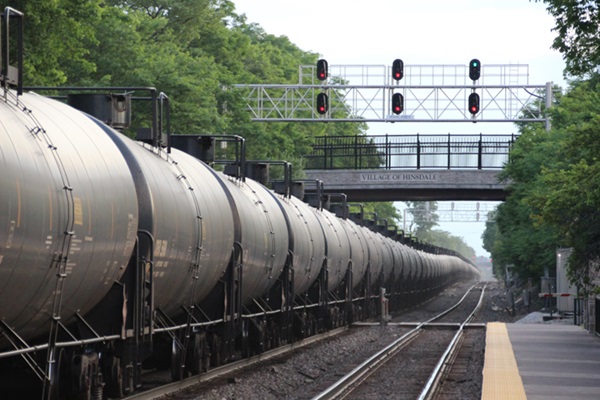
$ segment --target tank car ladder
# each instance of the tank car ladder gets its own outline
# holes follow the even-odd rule
[[[181,351],[179,359],[179,366],[178,371],[172,371],[172,377],[176,380],[182,379],[186,368],[186,358],[193,330],[192,323],[197,322],[193,315],[196,309],[195,298],[197,283],[200,278],[200,264],[203,248],[203,218],[200,206],[197,198],[194,194],[194,189],[189,183],[181,168],[174,161],[174,165],[179,173],[177,179],[185,183],[195,207],[196,213],[196,234],[197,240],[194,255],[191,266],[192,278],[190,293],[189,307],[186,311],[187,315],[187,320],[183,335],[183,342],[177,340],[176,335],[173,335],[174,346],[179,346]],[[187,366],[189,367],[196,368],[193,366]]]
[[[43,389],[43,398],[49,398],[54,383],[54,377],[56,370],[56,358],[57,342],[60,328],[66,329],[61,321],[62,299],[68,267],[68,258],[74,233],[75,213],[75,204],[71,183],[57,148],[52,142],[46,131],[34,115],[32,111],[23,104],[16,98],[17,106],[24,114],[30,123],[29,129],[32,135],[44,143],[55,162],[62,184],[62,190],[64,194],[64,204],[66,208],[62,241],[59,248],[55,251],[48,270],[56,270],[56,279],[55,288],[52,295],[52,306],[46,365]]]
[[[22,80],[23,74],[22,68],[23,62],[23,46],[24,26],[23,21],[24,17],[23,13],[11,7],[6,7],[0,16],[0,47],[4,52],[0,51],[0,81],[4,90],[4,101],[8,103],[9,98],[15,101],[15,106],[27,114],[28,110],[22,107],[19,101],[19,97],[23,92],[23,84]],[[32,348],[4,321],[0,319],[0,332],[11,344],[16,349],[15,353],[20,355],[40,380],[46,382],[48,374],[41,368],[33,357],[27,352],[22,350],[29,350]],[[11,18],[17,18],[17,47],[16,51],[17,63],[17,67],[10,65],[9,55],[11,54],[9,27]],[[16,86],[16,97],[9,90],[11,86]],[[32,133],[37,128],[32,128]],[[39,125],[36,124],[39,131]],[[4,30],[4,38],[2,35]]]

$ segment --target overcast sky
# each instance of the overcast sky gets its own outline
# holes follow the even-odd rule
[[[441,65],[456,64],[467,65],[470,59],[478,58],[482,64],[529,64],[529,84],[536,85],[551,81],[565,87],[563,75],[564,63],[560,54],[550,48],[555,35],[552,31],[554,20],[547,12],[543,4],[524,0],[423,0],[416,1],[396,0],[303,0],[299,1],[267,0],[233,0],[238,14],[246,14],[249,22],[257,23],[269,34],[286,36],[302,50],[313,52],[328,60],[330,65],[369,64],[390,65],[395,58],[401,58],[406,65]],[[413,123],[391,124],[375,123],[369,125],[369,131],[376,134],[489,133],[515,133],[516,129],[511,123],[495,124],[454,124],[433,123],[417,125]],[[480,223],[442,223],[439,228],[461,237],[480,255],[489,255],[482,247],[480,238],[485,226]],[[493,203],[488,203],[488,208],[493,208]]]

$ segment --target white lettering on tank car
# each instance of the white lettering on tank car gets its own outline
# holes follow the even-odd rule
[[[165,257],[167,253],[168,241],[166,240],[156,240],[156,248],[155,252],[157,257]]]
[[[15,220],[11,220],[10,223],[9,231],[7,241],[5,247],[7,249],[11,248],[12,244],[12,240],[13,240],[16,223],[16,221]]]

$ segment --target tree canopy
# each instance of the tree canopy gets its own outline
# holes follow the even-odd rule
[[[485,249],[491,252],[495,266],[513,265],[521,277],[539,277],[546,268],[552,273],[556,248],[571,247],[573,251],[569,261],[569,273],[573,282],[589,284],[590,271],[598,269],[600,258],[600,185],[600,79],[598,67],[600,63],[600,15],[597,1],[569,0],[544,0],[551,15],[555,17],[557,37],[552,46],[562,53],[567,65],[565,73],[575,78],[565,94],[557,93],[553,107],[545,111],[552,121],[552,128],[548,132],[541,126],[533,124],[519,124],[521,135],[511,151],[510,160],[502,174],[509,186],[509,198],[495,210],[483,236]]]
[[[449,232],[434,228],[438,226],[439,218],[437,214],[438,207],[437,202],[433,201],[429,202],[417,201],[418,202],[406,201],[407,210],[412,216],[412,221],[406,233],[410,233],[420,240],[434,245],[457,251],[467,258],[474,258],[476,255],[474,249],[466,244],[463,238],[453,235]]]
[[[315,64],[319,55],[299,48],[286,37],[270,35],[257,24],[248,23],[245,16],[236,14],[233,2],[228,0],[91,0],[84,2],[73,0],[1,0],[0,6],[10,5],[25,12],[25,56],[24,79],[26,86],[120,86],[155,87],[169,96],[171,107],[171,127],[174,134],[235,134],[247,138],[248,159],[288,160],[300,167],[313,138],[320,135],[365,135],[365,126],[360,124],[321,124],[251,123],[242,95],[230,87],[233,83],[298,83],[298,65]]]
[[[600,40],[600,12],[598,0],[536,0],[547,4],[547,10],[555,19],[555,25],[554,30],[557,34],[551,47],[561,52],[566,63],[566,72],[573,76],[582,76],[598,72],[597,69],[600,64],[600,48],[598,44]]]
[[[84,2],[73,0],[0,0],[0,7],[10,6],[25,12],[24,67],[25,86],[154,87],[168,95],[171,108],[171,129],[173,134],[233,134],[246,138],[247,159],[290,161],[294,166],[295,177],[301,177],[305,159],[317,136],[350,136],[361,145],[360,156],[363,167],[378,167],[382,160],[368,135],[366,123],[343,123],[251,122],[242,92],[233,88],[232,84],[295,83],[299,81],[299,65],[314,65],[320,55],[299,48],[286,37],[268,34],[259,25],[248,22],[246,16],[237,14],[232,0],[88,0]],[[400,216],[393,203],[367,203],[364,209],[397,226]],[[140,120],[147,119],[147,111],[134,107],[133,124],[143,125]],[[332,107],[338,117],[348,117],[349,107]],[[335,159],[337,168],[346,167],[355,157]],[[333,84],[342,83],[338,77],[331,77]],[[341,99],[345,96],[331,96],[332,99]]]
[[[513,264],[522,277],[539,277],[546,268],[551,271],[555,263],[555,250],[560,247],[573,247],[573,252],[570,258],[570,269],[573,279],[582,280],[590,265],[596,264],[600,257],[600,230],[599,226],[600,188],[597,183],[600,179],[599,146],[600,134],[600,88],[598,79],[573,82],[569,92],[559,98],[558,104],[548,111],[552,119],[552,130],[546,131],[542,126],[522,125],[522,134],[516,142],[511,152],[510,161],[502,173],[503,178],[510,182],[509,195],[505,203],[500,205],[494,217],[495,225],[488,226],[484,235],[484,246],[491,253],[496,264]]]

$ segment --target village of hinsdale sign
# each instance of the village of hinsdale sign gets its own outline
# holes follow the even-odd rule
[[[348,201],[392,201],[415,200],[504,200],[506,196],[506,184],[498,181],[499,170],[485,170],[469,169],[461,170],[451,170],[306,170],[307,179],[317,179],[324,182],[325,193],[345,193],[348,197]],[[307,185],[307,191],[312,186]]]
[[[433,172],[427,173],[392,172],[386,171],[387,172],[360,173],[360,180],[363,181],[430,181],[432,182],[441,179],[441,174],[437,174]]]

